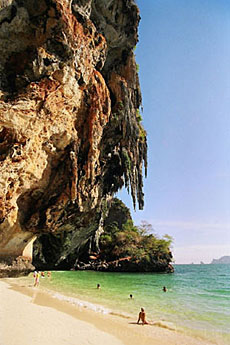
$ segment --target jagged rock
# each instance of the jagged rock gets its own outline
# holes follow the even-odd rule
[[[147,153],[146,134],[137,117],[137,112],[141,103],[141,96],[133,49],[137,42],[137,28],[139,20],[139,10],[133,0],[83,0],[79,1],[57,0],[6,0],[1,2],[0,11],[0,192],[0,256],[3,261],[6,257],[13,262],[20,256],[31,259],[33,243],[36,237],[43,235],[47,237],[46,242],[39,245],[47,246],[46,256],[55,255],[55,262],[63,262],[71,251],[79,250],[87,243],[95,243],[102,230],[103,220],[106,212],[105,205],[114,193],[124,185],[130,186],[134,204],[138,199],[139,207],[143,208],[142,175],[142,163],[147,168]],[[68,239],[71,243],[66,251],[63,247]]]

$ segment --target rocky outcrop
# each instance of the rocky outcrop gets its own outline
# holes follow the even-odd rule
[[[97,253],[85,252],[76,260],[72,260],[72,268],[80,270],[91,270],[117,272],[157,272],[170,273],[174,272],[174,268],[172,264],[173,257],[170,249],[171,241],[167,238],[160,239],[159,237],[152,234],[146,229],[151,229],[151,224],[145,223],[147,227],[143,226],[138,227],[134,225],[131,217],[130,210],[125,206],[123,202],[116,198],[114,198],[111,203],[108,215],[105,219],[104,224],[104,232],[100,238],[99,243],[99,250]],[[70,257],[68,262],[71,263]]]
[[[30,273],[34,268],[29,258],[23,257],[18,256],[16,259],[12,260],[12,256],[1,260],[0,267],[0,276],[1,278],[6,277],[17,277],[26,275]]]
[[[147,168],[147,152],[146,135],[139,121],[138,113],[141,102],[141,96],[133,49],[137,42],[137,30],[139,19],[139,11],[133,0],[15,0],[1,1],[0,12],[0,201],[0,255],[2,261],[16,264],[18,256],[29,262],[32,257],[33,243],[37,237],[46,236],[45,242],[40,241],[36,246],[46,247],[46,257],[55,256],[54,262],[61,264],[71,252],[79,251],[86,245],[95,246],[101,231],[108,201],[115,192],[124,185],[131,190],[134,206],[138,200],[139,208],[143,208],[142,175],[142,164]]]
[[[221,258],[217,259],[213,259],[211,263],[212,264],[230,264],[230,256],[222,256]]]

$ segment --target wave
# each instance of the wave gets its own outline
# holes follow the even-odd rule
[[[172,323],[159,320],[160,321],[154,321],[152,324],[152,325],[163,328],[173,331],[177,331],[177,330],[176,326]]]
[[[43,289],[54,298],[58,299],[59,300],[64,301],[78,307],[94,311],[94,312],[104,314],[104,315],[108,314],[120,317],[126,319],[131,319],[133,318],[130,314],[118,311],[115,311],[98,304],[93,303],[83,300],[77,299],[79,298],[67,296],[62,294],[48,289]]]
[[[72,297],[66,296],[59,293],[51,292],[49,291],[48,293],[52,295],[52,297],[53,297],[59,300],[64,301],[81,308],[92,310],[98,313],[107,314],[111,314],[112,312],[111,310],[100,305],[95,304]]]

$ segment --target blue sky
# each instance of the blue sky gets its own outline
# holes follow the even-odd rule
[[[207,263],[223,255],[230,255],[230,0],[138,0],[142,20],[139,27],[139,41],[136,51],[136,60],[140,67],[139,74],[143,99],[143,123],[148,135],[148,176],[144,183],[145,206],[143,211],[133,211],[130,196],[123,190],[119,195],[131,210],[135,224],[140,224],[141,220],[148,221],[159,235],[170,234],[174,239],[173,250],[176,263],[198,263],[202,260]]]

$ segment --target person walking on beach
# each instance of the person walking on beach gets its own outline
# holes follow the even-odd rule
[[[36,272],[35,279],[34,287],[38,286],[39,284],[40,272]]]
[[[141,312],[140,310],[139,315],[137,323],[138,325],[140,321],[142,321],[142,325],[147,324],[149,323],[146,321],[146,314],[144,308],[141,308]]]

